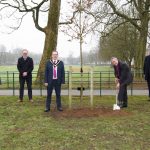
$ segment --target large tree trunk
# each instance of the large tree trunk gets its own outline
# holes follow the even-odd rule
[[[57,45],[58,29],[59,20],[60,12],[61,0],[51,0],[50,2],[50,6],[49,10],[48,19],[47,27],[45,29],[45,41],[43,53],[40,63],[37,76],[37,78],[38,80],[40,76],[42,73],[42,77],[43,79],[43,74],[45,69],[45,65],[47,60],[50,59],[51,54],[53,50],[55,50]]]
[[[146,51],[147,40],[148,30],[148,22],[149,22],[148,18],[148,14],[144,14],[142,15],[141,24],[141,28],[139,37],[139,41],[137,47],[138,45],[135,57],[135,68],[138,72],[142,70],[143,68],[143,64]],[[137,77],[142,77],[142,74],[138,74],[140,73],[136,74],[139,76]]]

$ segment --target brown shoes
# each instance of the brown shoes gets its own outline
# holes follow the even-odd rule
[[[31,100],[28,101],[32,103],[34,102],[31,98]],[[24,101],[19,99],[18,102],[22,102]]]
[[[18,102],[22,102],[24,101],[19,99]]]
[[[32,104],[34,102],[32,98],[31,100],[29,100]]]

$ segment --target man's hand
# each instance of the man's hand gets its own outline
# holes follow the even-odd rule
[[[23,75],[24,77],[27,76],[27,72],[23,72]]]
[[[120,83],[118,82],[116,86],[116,89],[119,89],[120,87]]]
[[[49,83],[44,83],[47,88],[48,84]]]
[[[119,83],[119,79],[117,78],[115,78],[115,83],[118,84]]]

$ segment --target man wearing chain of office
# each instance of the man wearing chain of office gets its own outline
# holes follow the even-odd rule
[[[63,61],[59,60],[58,59],[58,51],[54,50],[53,52],[52,50],[52,54],[51,59],[47,61],[45,69],[45,86],[47,87],[47,91],[46,106],[45,112],[49,112],[50,111],[51,99],[53,88],[55,89],[56,97],[56,101],[57,109],[58,111],[62,111],[63,109],[62,110],[61,97],[61,84],[64,84],[65,82],[65,74],[64,65]]]

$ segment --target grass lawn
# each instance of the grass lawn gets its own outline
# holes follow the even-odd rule
[[[11,65],[13,66],[0,66],[0,72],[4,72],[11,71],[11,72],[18,71],[17,68],[17,66],[15,65]],[[94,71],[112,71],[113,69],[109,66],[93,66]],[[80,72],[80,65],[71,65],[73,69],[74,72]],[[90,68],[90,66],[83,66],[83,71],[88,72]],[[34,70],[32,70],[36,72],[37,71],[39,66],[38,65],[34,65]],[[65,71],[68,71],[69,69],[69,65],[65,65]]]
[[[29,103],[26,98],[23,103],[17,103],[17,97],[13,97],[1,96],[0,99],[0,150],[150,150],[150,101],[147,101],[147,96],[139,96],[129,97],[129,107],[121,111],[117,111],[118,115],[106,115],[102,115],[98,117],[86,117],[86,116],[78,118],[74,117],[64,118],[66,117],[56,117],[52,115],[52,112],[48,113],[43,113],[45,102],[45,97],[34,97],[34,103]],[[112,109],[112,106],[115,101],[115,96],[103,96],[101,97],[94,97],[94,107],[104,107]],[[62,96],[62,101],[65,112],[68,106],[67,101],[68,97]],[[78,97],[74,97],[73,102],[73,107],[81,107],[79,102]],[[82,103],[83,106],[88,107],[89,105],[87,96]],[[122,111],[123,112],[129,115],[119,115]]]

